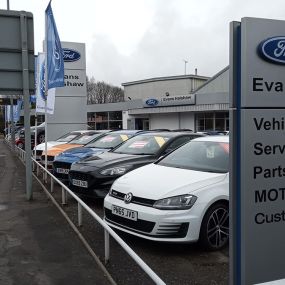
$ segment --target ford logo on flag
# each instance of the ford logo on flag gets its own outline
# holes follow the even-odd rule
[[[45,90],[45,62],[43,62],[40,69],[40,83],[39,81],[40,87],[40,95],[44,101],[45,99],[46,101]]]
[[[146,105],[150,106],[154,106],[158,105],[159,101],[156,99],[148,99],[147,101],[146,99],[146,103],[145,101]]]
[[[269,38],[260,43],[258,47],[259,54],[261,57],[267,61],[278,64],[285,64],[285,36],[278,36],[270,38]]]
[[[64,62],[73,62],[79,60],[81,57],[80,53],[72,49],[63,48],[63,54]]]

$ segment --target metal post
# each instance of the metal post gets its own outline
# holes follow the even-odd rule
[[[9,0],[7,0],[7,10],[10,10],[10,7]]]
[[[63,186],[62,188],[62,205],[66,205],[66,192]]]
[[[82,226],[82,206],[78,201],[78,225],[79,227]]]
[[[109,261],[110,257],[110,236],[108,231],[106,230],[104,230],[104,234],[105,248],[105,263],[106,265]]]
[[[30,105],[29,82],[29,76],[28,53],[28,49],[27,42],[28,44],[27,33],[27,21],[26,12],[21,11],[20,17],[21,23],[21,30],[22,52],[23,85],[24,105],[24,116],[25,138],[25,148],[26,154],[25,152],[26,168],[26,195],[28,200],[32,200],[32,171],[31,148],[31,141],[30,118]]]
[[[14,117],[14,113],[13,102],[13,98],[11,95],[10,100],[10,114],[11,130],[11,143],[12,149],[14,152],[15,148],[15,134]]]
[[[50,180],[50,187],[51,185],[50,192],[53,193],[54,191],[54,181],[51,175]]]

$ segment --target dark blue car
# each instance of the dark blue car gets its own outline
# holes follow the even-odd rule
[[[56,156],[53,162],[53,172],[56,177],[64,181],[68,181],[68,175],[71,164],[80,160],[86,158],[108,151],[114,148],[136,134],[142,132],[138,130],[120,130],[118,131],[113,131],[105,134],[94,140],[83,147],[74,148],[65,151]]]

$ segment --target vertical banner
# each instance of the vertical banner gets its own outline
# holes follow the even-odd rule
[[[43,53],[39,53],[37,59],[37,72],[36,83],[37,81],[36,88],[36,113],[45,113],[45,102],[46,98],[45,93],[45,54]],[[52,114],[54,113],[55,101],[55,88],[48,90],[47,103],[47,112],[48,114]]]
[[[64,67],[63,52],[55,21],[53,16],[53,12],[51,6],[51,0],[46,9],[46,38],[47,72],[47,89],[58,87],[64,87]]]

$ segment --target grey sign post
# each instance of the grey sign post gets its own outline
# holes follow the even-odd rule
[[[26,192],[28,201],[32,199],[32,174],[31,151],[30,115],[30,94],[34,94],[34,49],[33,16],[31,13],[23,11],[14,11],[0,10],[0,63],[0,94],[8,96],[21,95],[24,97],[24,114],[25,136],[26,164]]]
[[[239,285],[244,284],[258,284],[276,281],[280,284],[285,284],[284,258],[285,254],[284,240],[285,232],[285,103],[285,21],[251,18],[243,18],[241,22],[231,22],[230,95],[231,143],[230,199],[231,206],[231,224],[232,232],[230,249],[231,253],[231,284]]]

